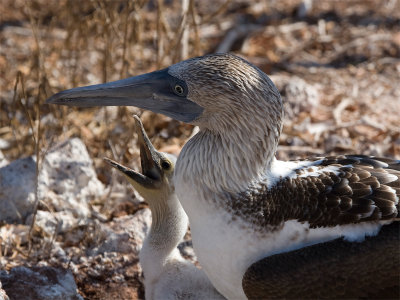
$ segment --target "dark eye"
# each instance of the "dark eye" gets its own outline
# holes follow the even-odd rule
[[[162,169],[167,170],[168,170],[172,167],[171,166],[170,162],[166,161],[162,161],[161,164]]]
[[[176,84],[174,88],[174,89],[176,93],[176,94],[181,95],[185,94],[184,93],[184,89],[181,85],[177,84]]]

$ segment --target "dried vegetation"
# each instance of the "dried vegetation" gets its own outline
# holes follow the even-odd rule
[[[107,223],[115,217],[135,212],[142,207],[126,200],[137,196],[128,188],[114,188],[120,180],[102,161],[102,156],[112,157],[125,164],[137,166],[139,155],[133,130],[132,113],[140,114],[148,133],[157,148],[177,153],[192,132],[192,127],[161,116],[128,107],[84,109],[49,106],[44,103],[48,96],[62,89],[114,80],[158,69],[189,57],[217,51],[232,51],[248,59],[272,76],[286,101],[286,120],[278,154],[280,159],[292,159],[309,155],[356,153],[400,158],[400,2],[396,0],[380,1],[315,1],[309,11],[296,0],[254,2],[246,0],[195,1],[191,0],[171,1],[43,0],[2,0],[0,6],[0,149],[8,161],[36,154],[39,168],[41,159],[52,145],[71,137],[80,137],[88,147],[100,180],[110,188],[106,200],[100,199],[91,204]],[[96,242],[95,226],[91,224],[81,230],[81,238],[69,239],[57,235],[45,240],[40,230],[28,225],[3,225],[0,229],[0,268],[9,268],[16,265],[59,264],[68,267],[76,260],[74,272],[81,294],[88,299],[107,299],[142,298],[143,294],[135,258],[85,257],[85,249]],[[49,256],[54,239],[70,250],[70,263],[59,262]],[[98,262],[110,261],[97,271]],[[46,206],[38,199],[38,205]]]

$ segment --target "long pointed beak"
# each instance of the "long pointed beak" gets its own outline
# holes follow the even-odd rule
[[[159,165],[159,157],[157,151],[152,144],[145,131],[142,123],[138,116],[135,115],[134,117],[136,125],[136,130],[138,137],[138,142],[140,149],[140,155],[141,161],[142,173],[151,178],[155,180],[160,180],[161,176],[161,173]]]
[[[106,162],[119,171],[124,174],[137,189],[145,188],[152,189],[157,187],[161,180],[161,171],[159,165],[159,159],[157,151],[152,144],[145,131],[142,123],[138,116],[135,115],[134,117],[136,125],[136,131],[138,135],[138,144],[140,148],[140,154],[141,162],[142,174],[134,170],[124,166],[108,158],[104,158],[105,163]]]
[[[129,181],[137,188],[151,188],[155,185],[154,184],[153,180],[144,175],[143,175],[138,172],[134,170],[124,166],[108,158],[104,157],[103,160],[126,176]]]
[[[81,107],[104,106],[134,106],[152,111],[156,113],[161,113],[174,119],[188,123],[194,120],[201,115],[204,109],[195,103],[187,99],[187,87],[184,81],[178,79],[170,75],[168,69],[165,69],[121,80],[107,83],[70,89],[57,93],[48,99],[46,103]],[[180,89],[175,89],[178,84]]]

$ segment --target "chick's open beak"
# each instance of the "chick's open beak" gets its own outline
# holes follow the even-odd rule
[[[137,116],[134,117],[136,124],[136,131],[138,135],[138,142],[140,149],[140,156],[141,160],[142,174],[120,164],[108,158],[104,158],[105,162],[109,164],[125,175],[131,182],[135,186],[141,188],[153,189],[157,187],[161,180],[161,173],[159,165],[157,152],[156,150],[150,141],[143,127],[143,124]]]

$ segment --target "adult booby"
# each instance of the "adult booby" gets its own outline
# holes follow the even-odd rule
[[[159,71],[114,82],[63,91],[51,97],[47,103],[81,106],[132,105],[166,115],[175,119],[200,126],[200,131],[186,143],[179,156],[174,175],[177,195],[189,217],[194,247],[201,265],[216,288],[226,297],[232,299],[245,298],[245,294],[251,295],[247,284],[242,284],[244,273],[252,271],[251,265],[266,269],[265,260],[270,256],[341,238],[351,242],[361,242],[368,236],[377,235],[382,227],[398,220],[400,185],[400,161],[388,159],[363,156],[343,156],[286,162],[275,160],[275,155],[282,126],[283,107],[279,92],[266,74],[245,60],[231,54],[214,54],[186,60]],[[392,272],[399,272],[398,259],[388,254]],[[251,285],[250,289],[257,289],[256,285]]]
[[[145,239],[139,255],[139,259],[143,270],[146,299],[168,299],[172,300],[179,299],[224,299],[216,290],[208,279],[205,273],[183,258],[176,247],[186,233],[188,226],[188,219],[176,195],[172,178],[176,160],[175,156],[159,152],[154,148],[146,134],[140,119],[135,116],[136,126],[140,148],[142,174],[109,159],[105,158],[105,161],[122,173],[143,197],[149,205],[152,213],[152,223],[151,228]]]

